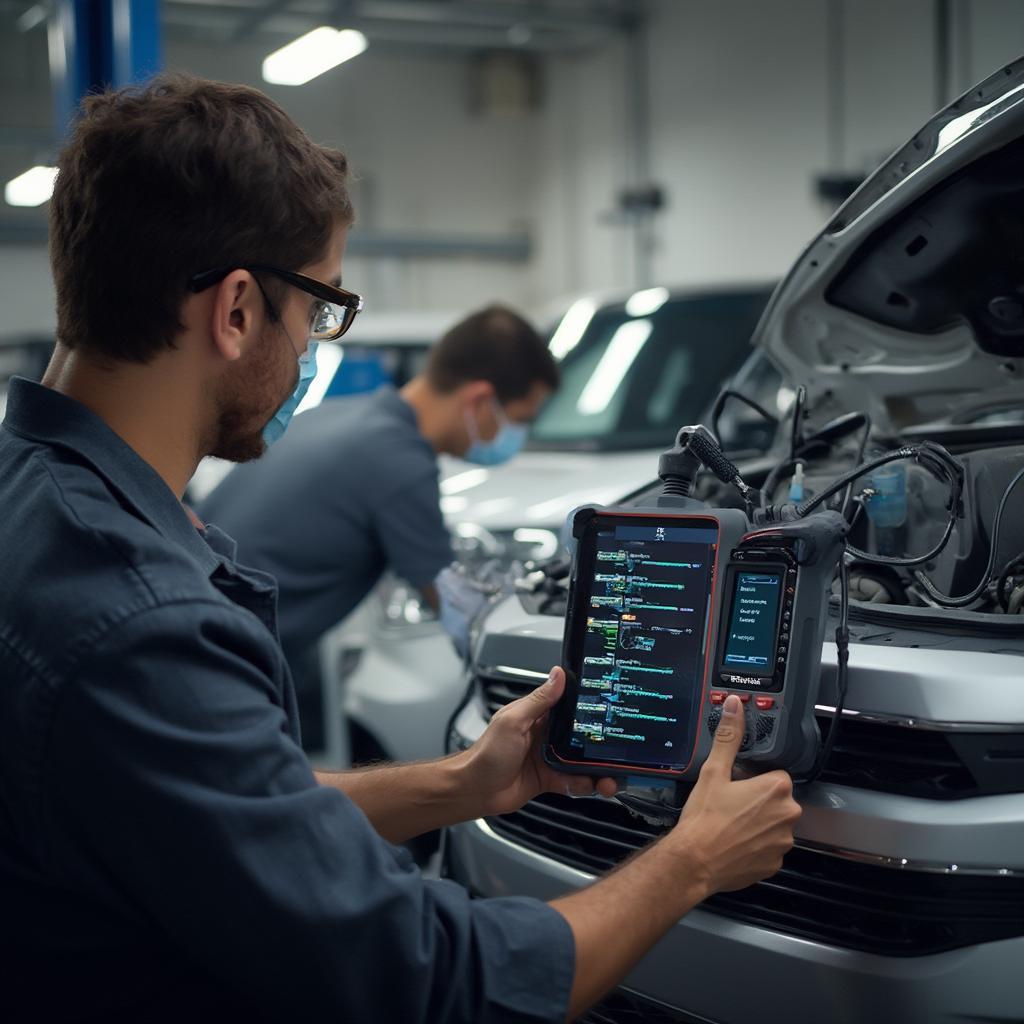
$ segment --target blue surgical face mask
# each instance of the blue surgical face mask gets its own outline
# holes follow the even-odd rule
[[[296,388],[276,412],[263,430],[263,440],[268,447],[277,441],[285,432],[297,407],[305,396],[312,381],[316,374],[316,353],[317,343],[310,341],[304,353],[298,358],[299,374]]]
[[[499,431],[491,441],[484,441],[479,438],[474,420],[467,408],[465,420],[471,443],[469,448],[463,456],[465,460],[479,465],[492,466],[504,463],[513,458],[522,448],[528,436],[528,425],[509,421],[498,405],[494,403],[495,415],[499,423]]]

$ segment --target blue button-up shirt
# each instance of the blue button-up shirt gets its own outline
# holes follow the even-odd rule
[[[0,1010],[5,1019],[175,1020],[303,1019],[316,1012],[346,1022],[553,1021],[564,1019],[573,972],[573,937],[563,918],[541,902],[516,898],[473,902],[452,882],[423,880],[406,854],[380,838],[356,805],[334,788],[318,786],[299,746],[293,687],[275,636],[273,578],[237,566],[227,537],[197,530],[158,474],[96,416],[65,395],[15,379],[0,434]]]

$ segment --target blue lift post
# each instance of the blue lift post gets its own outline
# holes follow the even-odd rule
[[[57,142],[61,143],[74,118],[81,99],[90,92],[144,81],[162,68],[162,54],[159,0],[56,0],[49,24],[49,52]]]

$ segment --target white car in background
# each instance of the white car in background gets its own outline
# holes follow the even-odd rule
[[[705,414],[722,385],[747,363],[742,375],[776,373],[765,363],[749,364],[749,340],[771,293],[769,285],[757,285],[688,290],[648,289],[633,293],[582,297],[572,304],[553,331],[549,345],[561,364],[563,383],[533,426],[526,450],[505,466],[484,469],[453,458],[442,459],[442,507],[460,561],[495,560],[501,565],[544,559],[558,552],[560,529],[569,510],[580,503],[612,501],[648,483],[658,456],[672,441],[679,428]],[[324,745],[314,758],[326,768],[381,759],[410,760],[442,755],[447,723],[465,689],[465,670],[446,634],[414,588],[390,576],[345,620],[322,638],[319,654],[324,687]],[[775,426],[753,418],[744,422],[752,448],[766,448]]]

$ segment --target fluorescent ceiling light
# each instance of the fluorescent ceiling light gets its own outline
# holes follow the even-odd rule
[[[583,415],[595,415],[604,411],[617,391],[629,369],[651,334],[654,324],[649,320],[631,320],[622,324],[614,334],[577,403],[577,411]]]
[[[564,316],[549,343],[549,350],[555,359],[560,360],[578,345],[596,311],[597,306],[593,300],[584,298],[573,303]]]
[[[635,292],[625,303],[625,312],[632,317],[641,317],[651,315],[663,306],[669,297],[669,289],[662,287],[655,287]]]
[[[340,64],[362,53],[367,47],[367,39],[361,32],[351,29],[337,30],[324,25],[302,36],[266,57],[262,66],[263,79],[271,84],[301,85]]]
[[[31,207],[38,206],[48,201],[52,194],[58,168],[38,165],[7,182],[5,189],[5,200],[10,206]]]

